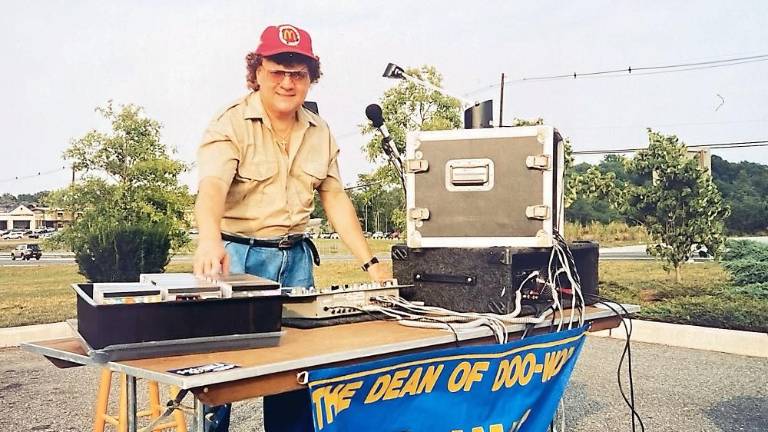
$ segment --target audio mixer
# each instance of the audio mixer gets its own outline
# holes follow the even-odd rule
[[[288,295],[284,301],[282,317],[287,318],[305,318],[316,319],[355,315],[363,313],[362,307],[372,304],[371,298],[378,296],[399,296],[399,289],[407,286],[399,285],[396,278],[379,282],[357,283],[334,285],[325,288],[305,287],[282,288],[283,293]]]

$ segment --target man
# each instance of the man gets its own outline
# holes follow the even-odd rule
[[[314,244],[303,234],[313,207],[313,191],[317,190],[328,219],[343,241],[374,281],[392,277],[372,254],[364,237],[353,206],[342,186],[337,159],[339,150],[327,125],[320,117],[302,107],[310,86],[321,76],[319,59],[314,53],[308,32],[291,25],[268,26],[262,34],[258,49],[246,56],[248,86],[252,91],[215,117],[206,131],[198,152],[199,185],[196,206],[199,241],[194,260],[194,274],[214,279],[223,274],[245,272],[278,281],[283,286],[314,286],[312,263],[320,264]],[[307,419],[293,413],[294,405],[310,404],[305,391],[279,398],[265,398],[265,422],[268,431],[286,428],[278,420],[297,418],[305,426]],[[227,430],[229,409],[219,409],[221,425],[216,431]]]

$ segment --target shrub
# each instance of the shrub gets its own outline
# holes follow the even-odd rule
[[[726,288],[727,293],[739,296],[750,297],[757,299],[761,299],[768,300],[768,283],[757,283],[741,286],[731,286]]]
[[[162,272],[169,261],[169,253],[171,242],[170,230],[165,224],[137,223],[124,225],[107,223],[94,225],[72,245],[80,273],[92,282],[123,282],[138,281],[140,273],[155,273]]]
[[[754,241],[744,240],[727,241],[726,250],[722,258],[725,261],[735,261],[745,259],[749,259],[757,261],[768,262],[768,245]]]
[[[751,259],[741,259],[733,261],[727,261],[723,263],[723,267],[730,272],[734,284],[739,285],[745,285],[757,283],[764,283],[768,282],[768,261],[759,261]]]
[[[768,332],[768,301],[739,295],[723,295],[713,296],[683,297],[669,300],[644,306],[637,315],[638,318],[655,321],[739,330],[762,332]]]

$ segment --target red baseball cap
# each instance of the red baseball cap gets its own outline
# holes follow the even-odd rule
[[[315,59],[317,59],[312,50],[312,43],[310,35],[304,30],[289,24],[283,24],[276,26],[270,26],[265,29],[261,36],[260,43],[255,53],[264,56],[269,56],[281,53],[297,53]]]

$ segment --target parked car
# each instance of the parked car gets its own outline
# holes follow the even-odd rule
[[[332,239],[339,239],[340,237],[338,233],[334,232],[330,234],[329,238]]]
[[[11,253],[11,259],[14,260],[19,259],[26,260],[30,260],[34,258],[39,261],[42,255],[42,251],[38,244],[23,244],[17,246]]]
[[[18,231],[12,231],[3,235],[0,238],[7,240],[18,239],[22,239],[23,237],[23,233]]]
[[[373,239],[381,239],[385,238],[385,237],[384,233],[380,231],[377,231],[373,233],[371,237]]]

